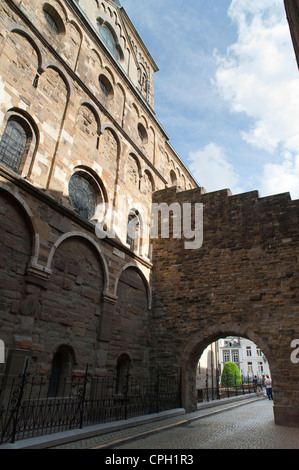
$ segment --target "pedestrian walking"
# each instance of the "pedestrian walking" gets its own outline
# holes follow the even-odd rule
[[[262,382],[260,377],[257,378],[256,393],[258,397],[262,389]]]
[[[267,396],[269,400],[273,400],[272,389],[272,381],[270,377],[268,376],[270,375],[266,375],[265,384],[266,388]]]
[[[255,375],[253,380],[254,388],[255,391],[257,395],[259,395],[258,384],[258,380],[256,375]]]
[[[265,375],[262,375],[262,378],[261,383],[264,397],[268,396],[267,395],[265,381]]]

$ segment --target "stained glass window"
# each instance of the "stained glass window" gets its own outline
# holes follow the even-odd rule
[[[94,216],[96,207],[96,195],[95,190],[92,184],[84,177],[78,174],[74,174],[71,178],[69,182],[69,196],[71,203],[75,210],[77,212],[84,218],[89,220]]]
[[[26,149],[27,139],[28,139],[26,131],[22,125],[17,121],[11,119],[8,121],[1,140],[0,145],[0,162],[6,166],[17,172],[19,171],[22,160]]]

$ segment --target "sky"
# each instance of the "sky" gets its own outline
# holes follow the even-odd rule
[[[284,8],[283,0],[122,0],[121,3],[159,68],[155,76],[155,114],[169,136],[169,142],[201,186],[209,192],[229,188],[233,194],[257,190],[262,197],[289,191],[293,199],[299,199],[299,74]]]

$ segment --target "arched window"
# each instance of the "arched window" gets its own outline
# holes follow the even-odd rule
[[[32,134],[30,129],[26,122],[20,118],[16,117],[12,117],[7,123],[0,142],[0,162],[9,168],[16,172],[20,172],[21,170],[32,139]]]
[[[71,178],[69,182],[69,197],[72,205],[77,213],[82,217],[88,220],[94,216],[96,207],[96,193],[95,186],[84,176],[80,174],[76,173]]]
[[[145,128],[140,122],[137,127],[139,138],[140,136],[140,139],[144,144],[148,142],[148,136]]]
[[[101,74],[99,77],[99,84],[103,94],[104,94],[104,96],[108,98],[112,98],[113,96],[113,88],[110,82],[105,75]]]
[[[175,172],[173,171],[175,170],[171,170],[170,173],[170,178],[171,184],[172,186],[176,186],[177,184],[177,177]]]
[[[116,391],[115,389],[116,394],[118,394],[125,393],[125,388],[128,383],[130,367],[131,365],[131,360],[127,354],[123,354],[118,358],[117,362],[117,366],[116,385]]]
[[[103,183],[95,172],[90,168],[83,166],[78,166],[75,170],[74,174],[70,177],[68,188],[70,201],[75,211],[82,217],[88,220],[94,219],[101,220],[105,216],[106,210],[106,204],[108,200],[107,194]]]
[[[104,43],[107,47],[111,53],[114,58],[118,61],[120,57],[119,56],[119,52],[118,50],[116,41],[112,33],[108,27],[104,24],[101,24],[98,20],[97,24],[99,31]]]
[[[51,374],[49,382],[48,397],[55,397],[59,395],[65,395],[68,391],[70,385],[70,381],[66,380],[71,378],[71,374],[74,362],[74,353],[71,347],[67,346],[60,346],[55,354],[54,353],[52,364]]]
[[[47,22],[52,30],[55,34],[59,34],[59,29],[55,20],[51,14],[48,11],[44,10],[44,15],[46,19]]]
[[[140,223],[139,214],[137,210],[131,210],[128,217],[127,230],[127,236],[126,243],[131,247],[129,248],[133,251],[138,251],[139,247],[140,235],[140,228],[141,230]]]
[[[46,21],[50,28],[53,33],[57,35],[60,34],[64,34],[65,32],[64,22],[56,10],[53,6],[47,3],[46,2],[43,6],[43,11]]]

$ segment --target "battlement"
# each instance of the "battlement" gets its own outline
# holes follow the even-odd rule
[[[224,189],[211,192],[207,192],[202,186],[194,189],[183,191],[177,190],[176,186],[155,192],[153,196],[153,202],[160,202],[170,203],[175,202],[192,202],[190,203],[198,202],[207,203],[212,201],[216,202],[220,200],[229,200],[233,203],[246,203],[250,202],[254,203],[258,202],[268,204],[286,204],[290,202],[295,203],[298,201],[292,200],[289,192],[281,193],[264,197],[261,197],[257,190],[241,193],[234,195],[229,188]]]
[[[170,213],[173,208],[176,212],[175,216],[176,232],[181,229],[177,218],[181,216],[183,227],[184,217],[184,207],[186,203],[194,206],[199,203],[203,205],[203,242],[201,250],[220,250],[227,247],[231,250],[250,249],[257,246],[261,246],[265,249],[270,246],[276,246],[287,243],[294,243],[299,241],[299,200],[292,201],[289,192],[261,198],[258,191],[254,191],[233,195],[229,189],[225,189],[208,193],[203,191],[203,188],[198,188],[188,191],[177,191],[175,187],[153,193],[153,203],[168,205]],[[195,209],[191,209],[190,226],[194,227],[199,223],[196,219]],[[169,207],[175,203],[182,205],[181,210],[174,207]],[[177,244],[177,250],[181,249],[180,241],[173,240]],[[173,238],[169,236],[169,241]],[[165,240],[160,243],[165,243]]]

